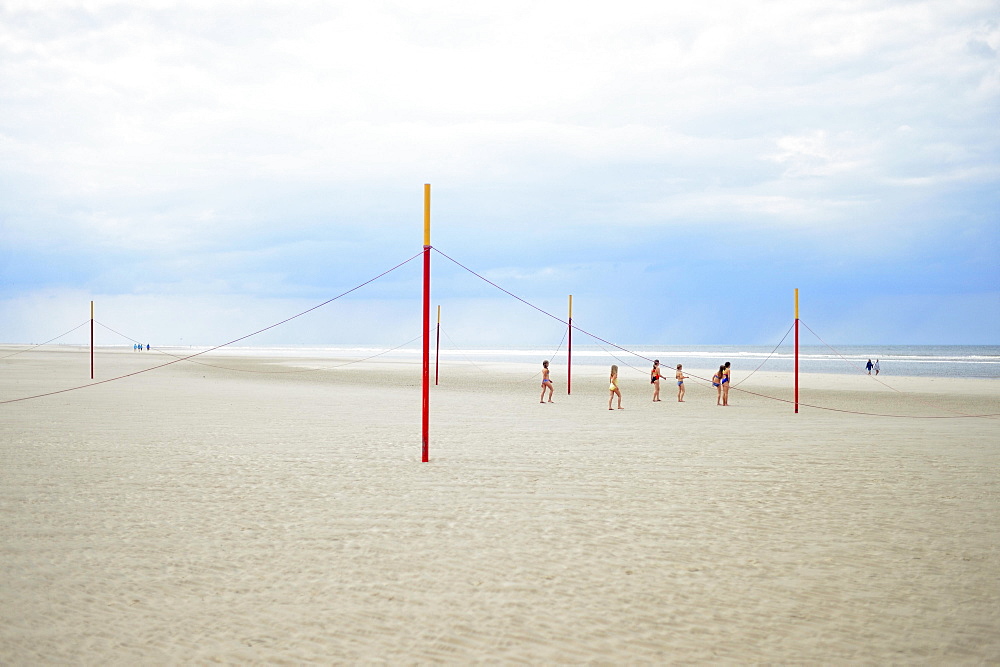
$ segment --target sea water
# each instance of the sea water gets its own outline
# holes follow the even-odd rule
[[[803,373],[865,374],[867,361],[879,361],[881,376],[954,377],[1000,379],[1000,346],[927,346],[876,345],[872,346],[800,346],[799,369]],[[737,374],[755,371],[792,372],[794,364],[794,348],[790,346],[647,346],[574,345],[572,352],[573,365],[600,366],[613,364],[648,371],[654,358],[669,370],[679,363],[688,368],[710,369],[729,361]],[[348,359],[420,360],[421,350],[410,344],[400,348],[371,346],[291,347],[231,347],[218,350],[212,354],[241,354]],[[564,346],[550,348],[531,346],[458,349],[442,346],[439,352],[441,363],[461,363],[474,364],[504,362],[539,365],[546,358],[556,365],[565,365],[568,352]],[[431,345],[432,362],[437,353]]]

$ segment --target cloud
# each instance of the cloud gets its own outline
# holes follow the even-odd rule
[[[943,263],[956,291],[971,295],[984,280],[982,256],[996,253],[1000,140],[994,128],[1000,92],[1000,33],[993,3],[983,0],[818,4],[711,0],[692,4],[631,1],[597,8],[547,0],[490,6],[448,1],[418,3],[128,2],[95,0],[30,2],[0,4],[0,246],[5,297],[72,289],[219,300],[239,296],[270,314],[259,300],[316,298],[419,249],[422,183],[434,184],[434,237],[490,275],[541,296],[546,288],[607,296],[623,291],[609,276],[628,277],[628,306],[653,302],[663,287],[642,278],[664,248],[676,248],[678,274],[655,274],[676,283],[691,274],[687,309],[737,286],[747,294],[767,293],[775,281],[801,280],[820,267],[829,281],[846,280],[869,261],[882,267],[869,285],[909,283],[917,294],[927,265],[947,249]],[[714,251],[737,247],[757,275],[736,275]],[[783,246],[791,244],[800,260],[785,262]]]

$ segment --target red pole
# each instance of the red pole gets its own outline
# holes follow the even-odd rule
[[[91,309],[90,332],[90,350],[91,372],[91,379],[94,380],[94,302],[91,300]]]
[[[437,321],[436,334],[435,357],[435,386],[439,385],[439,361],[440,339],[440,304],[437,310],[438,317]]]
[[[567,365],[567,394],[571,396],[571,379],[572,357],[572,295],[569,296],[568,336]]]
[[[797,415],[799,411],[799,316],[798,289],[795,289],[795,305],[794,336],[794,400],[795,404],[794,411]]]
[[[429,354],[430,330],[430,184],[424,184],[424,249],[423,272],[423,346],[422,409],[422,462],[429,462]]]

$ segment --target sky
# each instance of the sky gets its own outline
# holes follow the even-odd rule
[[[800,320],[830,344],[1000,344],[1000,8],[994,0],[894,1],[507,2],[47,1],[0,0],[0,343],[41,343],[88,321],[94,300],[97,344],[218,345],[253,333],[334,298],[328,305],[242,341],[240,345],[400,345],[421,334],[421,257],[364,287],[338,297],[423,251],[423,184],[432,184],[432,303],[442,308],[442,329],[455,347],[557,344],[566,327],[457,266],[448,257],[562,320],[572,293],[574,325],[621,345],[776,345],[794,321],[793,294],[800,289]],[[86,326],[58,340],[75,344],[90,341]]]

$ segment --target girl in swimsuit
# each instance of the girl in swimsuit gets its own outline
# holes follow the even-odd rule
[[[547,390],[549,393],[549,403],[553,403],[552,397],[554,390],[553,384],[550,378],[549,361],[545,360],[543,363],[543,369],[542,374],[540,403],[545,403],[545,394]]]
[[[724,376],[725,367],[723,364],[713,376],[712,381],[713,385],[717,390],[717,405],[722,405],[722,379]]]
[[[731,374],[730,362],[726,362],[722,368],[723,373],[720,383],[721,384],[722,402],[722,406],[728,406],[728,398],[730,386],[730,372]]]
[[[678,402],[684,402],[685,388],[684,381],[688,376],[683,375],[682,364],[677,364],[675,377],[677,381],[678,389]]]
[[[660,373],[659,360],[654,360],[651,372],[651,382],[654,386],[653,398],[653,402],[658,402],[662,399],[659,398],[660,390],[660,380],[662,376]]]
[[[621,404],[622,398],[618,385],[618,369],[617,365],[612,365],[610,375],[609,398],[609,410],[612,410],[612,401],[617,394],[618,400],[618,409],[623,409]]]

